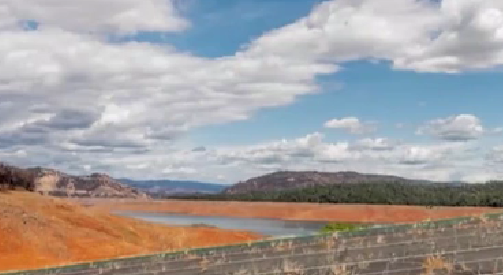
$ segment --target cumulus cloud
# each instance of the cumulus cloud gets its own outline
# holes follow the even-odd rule
[[[247,146],[222,147],[211,152],[207,152],[206,157],[211,156],[213,163],[218,162],[231,167],[238,167],[251,175],[256,175],[267,172],[286,169],[340,171],[351,170],[376,173],[393,174],[416,178],[440,180],[451,180],[460,173],[466,175],[481,168],[472,162],[474,158],[474,146],[467,143],[440,143],[434,144],[406,143],[384,138],[364,139],[353,141],[342,141],[332,142],[326,141],[322,133],[314,133],[301,138],[268,142],[260,144]]]
[[[316,132],[305,137],[292,140],[285,140],[244,147],[222,149],[216,153],[222,159],[258,164],[274,162],[279,163],[295,162],[307,160],[318,162],[329,162],[336,163],[358,161],[381,161],[386,158],[388,162],[398,164],[402,163],[402,159],[416,159],[421,156],[422,163],[434,160],[444,154],[448,153],[449,148],[407,145],[393,145],[392,141],[384,139],[367,139],[359,140],[353,143],[347,141],[331,142],[325,142],[322,134]]]
[[[503,146],[494,146],[487,155],[486,158],[491,161],[499,164],[503,163]]]
[[[463,70],[489,68],[503,63],[503,2],[496,0],[466,0],[420,1],[366,0],[360,1],[338,0],[336,1],[326,1],[317,6],[309,15],[292,24],[269,33],[251,43],[250,51],[256,54],[270,53],[291,58],[311,59],[320,62],[338,61],[338,62],[369,58],[375,60],[390,60],[394,68],[430,72],[458,72]]]
[[[443,140],[452,141],[466,141],[476,139],[484,134],[485,130],[481,123],[480,119],[474,115],[470,114],[459,114],[461,115],[450,116],[446,118],[440,118],[429,121],[418,129],[417,134],[426,134]]]
[[[503,127],[495,127],[497,128],[489,129],[490,130],[489,133],[493,135],[498,135],[502,133],[503,133]]]
[[[116,174],[167,175],[204,174],[205,166],[221,175],[226,174],[229,165],[252,160],[270,168],[287,163],[299,168],[311,165],[356,165],[353,160],[365,157],[383,159],[391,156],[393,165],[423,163],[430,159],[442,160],[445,154],[451,154],[450,148],[416,149],[382,140],[327,143],[319,132],[297,140],[279,141],[236,149],[177,150],[175,144],[194,128],[246,119],[262,108],[290,104],[300,96],[321,92],[316,80],[319,75],[337,73],[343,62],[363,59],[389,60],[396,69],[439,72],[452,72],[497,66],[502,63],[502,2],[497,0],[445,0],[441,2],[404,0],[348,0],[326,1],[317,6],[306,16],[289,25],[267,32],[231,56],[207,58],[180,51],[173,47],[145,42],[110,42],[105,37],[147,31],[163,32],[184,31],[190,24],[169,0],[108,0],[102,1],[26,0],[0,0],[0,123],[0,159],[6,159],[16,164],[54,166],[72,171],[102,170]],[[480,129],[472,118],[471,135],[461,129],[455,117],[453,122],[433,123],[429,133],[447,140],[479,137]],[[365,122],[346,118],[344,129],[360,134],[367,126]],[[39,27],[27,31],[28,22]]]
[[[0,15],[5,13],[5,17],[0,17],[0,27],[3,26],[18,27],[25,21],[32,21],[37,23],[40,28],[54,28],[83,33],[134,33],[138,31],[180,31],[188,28],[188,22],[177,14],[173,2],[165,0],[144,0],[140,1],[130,0],[99,0],[77,1],[31,0],[22,1],[10,0],[1,0],[0,5]]]
[[[327,121],[324,125],[325,128],[342,129],[346,130],[352,134],[363,134],[371,132],[375,130],[375,124],[368,122],[363,122],[359,119],[355,117],[346,117],[338,119],[334,119]]]
[[[400,142],[385,138],[365,138],[367,139],[363,139],[356,141],[353,147],[359,149],[375,150],[376,151],[384,150],[384,151],[388,150],[392,150],[396,148],[400,143]]]
[[[272,58],[256,59],[241,57],[207,60],[145,43],[110,44],[88,37],[66,32],[53,30],[45,31],[10,33],[0,33],[0,39],[7,42],[0,46],[0,55],[3,59],[0,65],[0,91],[5,99],[0,107],[5,125],[10,125],[10,131],[23,132],[28,124],[37,123],[37,117],[58,115],[61,111],[79,113],[88,120],[94,120],[84,132],[74,127],[60,128],[61,134],[71,140],[81,138],[93,140],[113,138],[140,140],[147,143],[151,140],[170,140],[197,126],[245,119],[258,108],[286,104],[294,101],[296,96],[317,91],[313,77],[316,73],[329,72],[331,68],[319,65],[307,66],[303,63]]]
[[[214,146],[204,150],[184,149],[172,147],[163,148],[154,146],[151,151],[134,151],[130,148],[99,151],[99,148],[69,149],[65,151],[60,148],[30,146],[14,147],[0,151],[0,158],[25,165],[38,165],[43,162],[44,166],[57,167],[73,173],[87,173],[91,171],[107,172],[117,177],[148,178],[176,178],[214,181],[218,178],[225,183],[233,183],[246,178],[280,170],[356,171],[374,173],[393,174],[406,177],[434,180],[447,180],[467,178],[474,173],[480,175],[488,163],[477,161],[478,148],[470,143],[461,143],[443,142],[431,144],[404,142],[386,138],[364,139],[352,141],[328,141],[322,133],[316,132],[302,137],[291,139],[273,140],[256,144],[235,146]],[[486,177],[494,178],[503,174],[498,174],[497,169],[485,172]],[[495,150],[493,159],[486,159],[494,164],[497,159]],[[98,154],[100,159],[95,159]],[[220,176],[225,175],[225,180]]]

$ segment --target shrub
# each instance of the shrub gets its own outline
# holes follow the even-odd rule
[[[338,222],[333,222],[326,224],[320,231],[323,233],[339,232],[350,231],[356,231],[361,230],[369,226],[367,225],[357,224]]]

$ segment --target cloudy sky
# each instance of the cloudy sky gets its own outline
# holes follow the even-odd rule
[[[355,171],[390,174],[422,179],[480,181],[503,178],[503,0],[232,0],[0,0],[0,161],[23,166],[46,166],[77,174],[104,172],[116,177],[186,179],[230,183],[277,170]]]

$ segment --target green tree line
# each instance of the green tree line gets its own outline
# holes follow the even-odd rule
[[[445,206],[480,206],[503,207],[503,181],[493,181],[482,184],[462,184],[458,185],[442,184],[416,184],[391,182],[350,184],[335,184],[323,186],[317,186],[281,191],[254,192],[243,194],[203,194],[170,196],[164,198],[196,200],[231,201],[259,201],[282,202],[303,202],[326,203],[352,203],[400,205]]]

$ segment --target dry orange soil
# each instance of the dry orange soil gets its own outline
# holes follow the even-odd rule
[[[97,199],[87,201],[100,209],[140,212],[174,213],[194,215],[260,218],[270,218],[288,220],[327,221],[362,222],[391,223],[424,221],[428,219],[432,220],[462,216],[479,215],[483,213],[503,211],[501,208],[475,207],[436,207],[432,209],[422,206],[400,206],[378,205],[323,204],[305,203],[285,203],[263,202],[218,202],[196,201],[167,200],[163,201],[110,201]]]
[[[245,242],[262,238],[258,234],[210,228],[174,227],[152,224],[129,218],[115,216],[101,210],[83,207],[65,200],[48,197],[26,192],[13,192],[8,194],[0,192],[0,271],[19,269],[40,268],[49,265],[55,265],[138,254],[142,254],[183,248],[216,245],[228,243]]]

